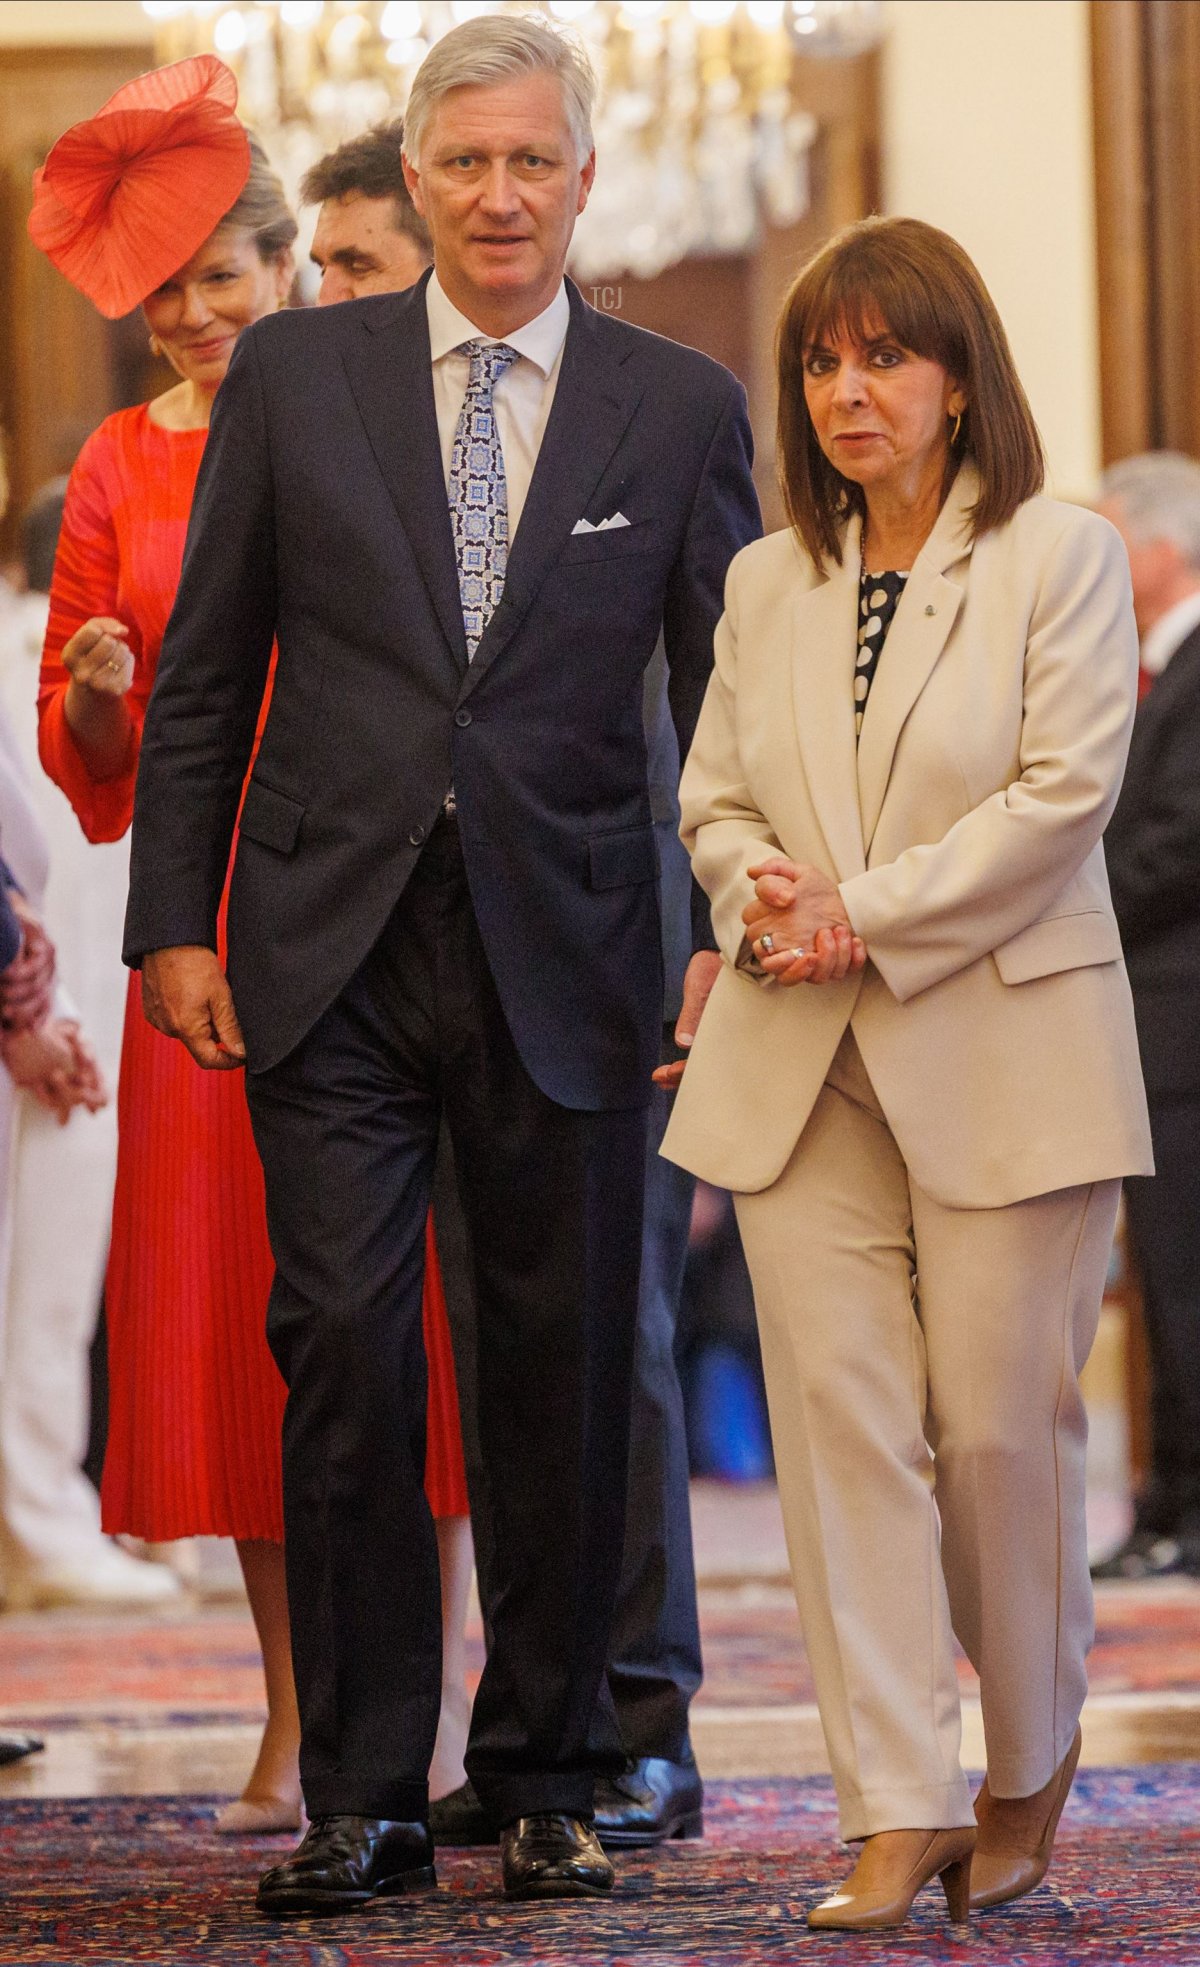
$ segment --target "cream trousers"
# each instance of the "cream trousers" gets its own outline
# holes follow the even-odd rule
[[[848,1031],[786,1170],[768,1191],[734,1197],[755,1290],[784,1522],[795,1586],[846,1840],[890,1829],[966,1825],[975,1821],[960,1761],[960,1716],[953,1644],[955,1634],[979,1674],[990,1788],[999,1796],[1027,1796],[1045,1784],[1071,1744],[1086,1691],[1085,1659],[1094,1633],[1085,1523],[1086,1417],[1078,1377],[1095,1336],[1117,1209],[1119,1181],[1065,1189],[992,1210],[947,1209],[912,1182]]]

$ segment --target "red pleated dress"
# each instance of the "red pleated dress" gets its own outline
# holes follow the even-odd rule
[[[279,1541],[283,1535],[280,1443],[285,1390],[265,1340],[265,1315],[273,1268],[266,1227],[263,1181],[240,1073],[206,1072],[144,1020],[137,975],[130,979],[118,1093],[119,1148],[106,1302],[110,1385],[109,1434],[102,1486],[103,1528],[160,1542],[203,1533]],[[112,415],[87,441],[71,475],[54,577],[39,697],[41,755],[45,769],[69,797],[89,840],[119,839],[131,822],[138,740],[181,567],[187,522],[207,433],[163,429],[142,406]],[[64,644],[92,616],[112,616],[125,625],[136,669],[128,698],[135,738],[121,776],[98,782],[87,771],[65,720]],[[426,1490],[435,1516],[466,1515],[467,1500],[454,1372],[440,1271],[429,1232],[423,1312],[430,1374]]]

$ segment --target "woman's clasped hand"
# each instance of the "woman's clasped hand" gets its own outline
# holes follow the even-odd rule
[[[748,877],[755,882],[754,898],[741,912],[748,940],[758,969],[782,985],[834,983],[862,970],[868,958],[865,943],[851,928],[838,887],[817,868],[778,856],[750,867]]]

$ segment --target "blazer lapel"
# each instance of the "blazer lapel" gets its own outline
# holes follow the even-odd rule
[[[642,393],[640,382],[623,372],[624,353],[614,354],[603,319],[587,307],[571,281],[567,283],[571,315],[553,404],[517,531],[511,544],[502,600],[487,626],[465,680],[463,695],[469,693],[510,641],[591,498],[636,409]]]
[[[964,588],[945,575],[972,550],[968,511],[980,493],[977,475],[971,466],[961,467],[929,539],[916,558],[890,628],[863,719],[857,759],[857,780],[863,840],[868,854],[879,819],[899,739],[907,719],[940,658],[961,606]]]
[[[857,652],[858,584],[860,569],[859,522],[854,518],[847,531],[842,565],[801,597],[795,613],[792,670],[794,716],[810,794],[839,881],[863,872],[866,864],[855,777],[854,673]]]
[[[342,357],[371,448],[453,655],[465,670],[468,660],[434,400],[425,290],[429,275],[398,297],[391,308],[365,309]]]

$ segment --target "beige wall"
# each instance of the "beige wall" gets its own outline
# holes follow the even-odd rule
[[[97,45],[137,44],[149,40],[151,25],[137,0],[0,0],[0,46]]]
[[[886,210],[921,217],[953,233],[974,257],[1000,309],[1046,445],[1054,490],[1066,497],[1090,496],[1100,468],[1100,422],[1087,0],[888,0],[884,74],[884,177]]]

